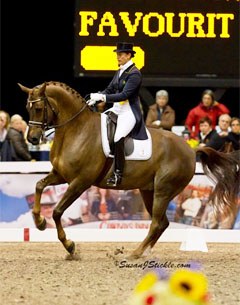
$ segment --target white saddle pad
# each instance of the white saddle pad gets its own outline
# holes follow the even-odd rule
[[[146,127],[147,136],[148,134],[148,139],[144,140],[137,140],[133,139],[134,145],[134,150],[132,154],[130,155],[125,157],[126,160],[147,160],[151,158],[152,154],[152,140],[151,135],[147,128]],[[110,148],[108,139],[107,134],[107,122],[106,124],[107,119],[107,115],[103,113],[101,113],[101,126],[102,146],[103,150],[106,157],[111,157],[113,158],[114,156],[110,154]]]

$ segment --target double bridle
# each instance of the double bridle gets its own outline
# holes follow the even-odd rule
[[[27,103],[30,104],[30,109],[32,108],[31,103],[42,102],[44,102],[44,109],[43,118],[42,122],[36,121],[29,121],[29,126],[35,126],[42,127],[40,128],[44,131],[46,131],[53,128],[58,128],[63,126],[67,124],[76,118],[87,106],[86,102],[85,105],[74,115],[71,118],[60,124],[53,125],[49,125],[48,119],[48,115],[47,106],[49,106],[51,110],[56,117],[58,116],[58,114],[53,107],[46,96],[45,94],[44,96],[34,100],[27,100]]]

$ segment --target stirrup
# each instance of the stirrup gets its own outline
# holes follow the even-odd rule
[[[111,186],[115,186],[114,187],[120,184],[122,179],[122,175],[120,173],[114,172],[108,180],[107,178],[107,185]]]

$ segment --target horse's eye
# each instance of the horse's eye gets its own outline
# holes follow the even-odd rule
[[[39,108],[35,108],[36,112],[41,112],[42,110],[42,108],[40,106]]]

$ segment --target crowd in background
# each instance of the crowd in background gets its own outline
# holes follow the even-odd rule
[[[206,146],[211,147],[219,151],[228,152],[235,150],[239,150],[240,140],[240,119],[237,117],[230,117],[228,108],[215,100],[214,93],[210,90],[205,90],[202,95],[202,100],[197,106],[190,110],[185,121],[185,128],[182,133],[182,135],[190,146],[194,148],[199,146],[201,147]],[[146,122],[147,127],[167,129],[171,131],[175,123],[175,112],[168,104],[169,99],[168,92],[164,90],[161,90],[156,93],[156,103],[150,107],[147,115]]]
[[[26,139],[27,124],[20,115],[16,114],[10,118],[9,114],[6,112],[1,110],[0,113],[0,161],[30,161],[32,158],[30,153],[28,147]]]
[[[185,121],[185,128],[181,134],[189,145],[193,148],[206,146],[211,147],[219,151],[228,152],[235,150],[239,150],[240,140],[240,121],[239,117],[231,117],[229,109],[224,105],[215,99],[213,91],[209,90],[205,90],[202,95],[200,103],[189,111]],[[40,146],[36,147],[27,142],[26,136],[28,125],[19,114],[14,114],[11,118],[7,112],[0,110],[0,161],[18,161],[49,160],[49,153],[45,154],[44,158],[39,156],[35,151],[40,150],[49,152],[51,144],[52,137],[43,139]],[[155,103],[148,108],[145,123],[147,127],[167,130],[172,131],[175,125],[176,114],[174,110],[169,104],[169,93],[165,90],[160,90],[156,92]],[[95,111],[102,112],[106,110],[106,104],[100,103],[95,107]]]

